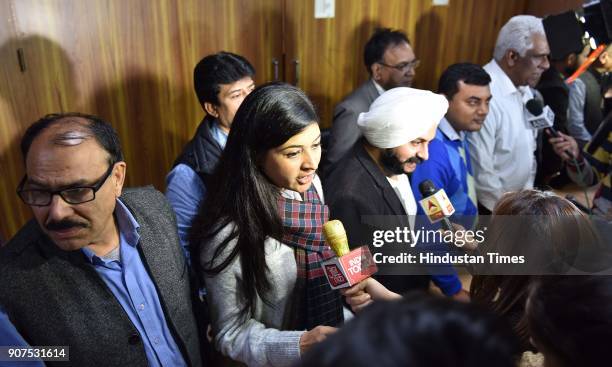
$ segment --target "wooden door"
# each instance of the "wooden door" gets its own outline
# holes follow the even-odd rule
[[[299,84],[318,106],[323,127],[330,127],[334,105],[369,77],[363,62],[363,47],[376,27],[388,27],[400,29],[406,32],[421,63],[413,86],[417,88],[436,89],[438,76],[449,65],[455,62],[466,61],[485,64],[491,57],[498,30],[511,16],[524,13],[526,6],[526,0],[511,1],[501,0],[450,0],[450,6],[433,6],[430,0],[335,0],[335,17],[330,19],[314,19],[314,0],[306,1],[286,1],[285,38],[287,70],[287,80],[294,83],[296,75],[293,60],[299,60]]]
[[[0,181],[0,233],[9,239],[30,215],[28,208],[21,204],[15,193],[15,188],[24,173],[18,146],[22,133],[32,122],[47,113],[62,111],[77,111],[97,114],[113,124],[121,138],[127,164],[127,186],[153,185],[160,190],[166,189],[164,179],[174,160],[193,133],[203,114],[193,90],[192,77],[193,66],[205,55],[223,50],[243,54],[257,69],[256,82],[260,83],[273,79],[272,59],[282,60],[282,0],[129,0],[0,0],[0,12],[4,15],[0,22],[0,161],[3,177]],[[21,72],[16,50],[21,48],[26,69]]]

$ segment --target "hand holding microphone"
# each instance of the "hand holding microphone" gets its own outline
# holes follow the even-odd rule
[[[576,141],[573,137],[566,135],[562,133],[558,133],[558,135],[553,137],[549,138],[549,142],[557,155],[561,157],[565,161],[571,161],[580,155],[579,147]]]
[[[340,290],[342,294],[345,298],[347,303],[354,312],[358,312],[374,301],[388,301],[402,298],[402,296],[388,289],[374,278],[367,278],[353,286],[352,287]]]
[[[575,140],[568,136],[559,132],[553,127],[555,114],[550,108],[549,106],[543,106],[541,101],[534,98],[528,101],[525,106],[528,112],[526,117],[532,128],[537,129],[543,129],[551,137],[549,141],[553,146],[555,153],[565,160],[574,160],[578,155],[577,144],[574,149],[571,145],[571,140],[575,145]]]

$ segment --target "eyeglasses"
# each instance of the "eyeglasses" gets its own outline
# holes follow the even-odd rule
[[[115,165],[113,162],[109,167],[105,173],[96,183],[91,186],[78,186],[60,190],[53,191],[34,189],[22,189],[28,176],[24,176],[19,185],[17,190],[17,194],[25,204],[33,206],[48,206],[51,202],[53,196],[57,194],[68,204],[79,204],[95,200],[95,194],[103,185],[111,174]]]
[[[381,61],[377,62],[380,64],[386,67],[392,68],[397,70],[401,72],[403,72],[416,69],[420,64],[420,60],[416,59],[414,60],[409,62],[405,62],[395,65],[389,65]]]

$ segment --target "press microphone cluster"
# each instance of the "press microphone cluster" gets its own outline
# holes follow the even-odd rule
[[[419,202],[420,205],[431,223],[441,222],[442,229],[453,231],[453,227],[448,218],[450,216],[455,212],[454,208],[448,197],[443,189],[437,189],[431,180],[424,180],[419,185],[419,191],[423,197]]]
[[[348,239],[343,224],[338,220],[331,220],[323,225],[323,234],[328,244],[337,256],[321,263],[325,275],[332,289],[346,288],[354,285],[376,273],[378,269],[367,246],[358,247],[351,251],[348,244]]]

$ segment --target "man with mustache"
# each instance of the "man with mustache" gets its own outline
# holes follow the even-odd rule
[[[531,88],[535,87],[544,71],[549,68],[549,48],[541,18],[527,15],[520,15],[511,18],[500,30],[495,46],[493,58],[484,68],[492,78],[490,86],[493,98],[490,105],[490,111],[482,128],[468,136],[468,140],[474,173],[479,209],[480,213],[489,213],[504,192],[533,188],[536,170],[536,157],[535,157],[537,130],[531,129],[526,119],[524,104],[535,96]]]
[[[414,171],[419,163],[428,159],[428,144],[435,136],[437,126],[448,109],[448,102],[443,96],[427,91],[403,87],[398,87],[385,92],[375,100],[368,112],[360,114],[357,124],[364,135],[339,162],[337,167],[324,179],[324,189],[331,219],[339,219],[344,224],[351,248],[369,244],[372,251],[390,254],[401,245],[391,244],[378,248],[373,245],[373,233],[379,230],[414,229],[417,206],[410,184],[408,174]],[[383,269],[385,274],[376,277],[387,287],[399,293],[414,289],[427,289],[431,278],[444,293],[461,288],[461,283],[452,269],[448,271],[449,275],[431,277],[427,274],[405,276],[407,268],[400,267]],[[400,246],[405,251],[410,250],[409,244],[405,243]]]
[[[55,345],[68,346],[71,364],[82,366],[100,365],[101,358],[106,366],[201,366],[198,333],[193,313],[187,264],[178,240],[175,217],[163,195],[152,188],[131,189],[123,190],[126,168],[117,134],[111,126],[98,117],[76,113],[46,115],[28,128],[20,144],[27,172],[17,190],[22,201],[31,207],[35,219],[27,223],[0,251],[0,303],[17,330],[30,345],[47,346]]]
[[[330,171],[335,165],[351,148],[361,135],[357,122],[360,113],[367,111],[374,100],[385,91],[398,87],[410,87],[415,76],[415,69],[419,66],[420,62],[416,57],[408,39],[405,33],[387,28],[382,28],[376,30],[366,44],[364,50],[364,64],[371,77],[337,105],[334,110],[333,122],[328,146],[324,155],[321,168],[324,174]]]

